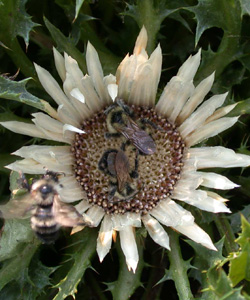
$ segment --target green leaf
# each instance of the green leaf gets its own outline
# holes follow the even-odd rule
[[[28,78],[18,82],[14,81],[11,80],[2,76],[0,76],[0,98],[8,99],[10,100],[14,100],[34,107],[40,110],[42,110],[49,113],[50,107],[49,103],[44,100],[42,100],[31,94],[27,91],[25,87],[30,78]]]
[[[169,9],[165,7],[167,6],[166,1],[156,1],[146,0],[142,1],[138,0],[136,5],[128,5],[128,10],[123,14],[131,17],[135,19],[138,24],[140,28],[144,25],[147,31],[148,37],[147,51],[150,53],[155,49],[156,41],[156,36],[160,29],[161,24],[164,19],[168,16],[177,10],[174,8]],[[176,6],[178,5],[180,1],[176,2]]]
[[[20,36],[24,39],[27,49],[29,42],[29,35],[35,26],[38,26],[38,24],[32,22],[30,17],[25,11],[25,5],[28,0],[3,0],[0,4],[0,44],[16,66],[26,77],[31,77],[36,78],[36,74],[32,62],[28,58],[26,54],[20,45],[17,37]]]
[[[197,26],[195,40],[195,44],[197,45],[204,31],[213,27],[221,28],[224,33],[217,52],[214,52],[209,49],[207,51],[203,51],[202,60],[202,64],[198,71],[196,78],[202,79],[216,70],[216,76],[218,77],[229,63],[235,60],[238,54],[239,48],[239,43],[241,31],[241,8],[239,4],[239,0],[199,0],[197,5],[195,6],[184,8],[187,10],[194,13],[197,21]]]
[[[242,226],[242,232],[236,242],[240,245],[241,249],[238,253],[234,253],[231,260],[230,261],[229,278],[232,280],[233,286],[237,285],[241,280],[245,279],[249,281],[250,281],[250,239],[249,241],[250,233],[250,225],[247,221],[243,215],[241,216]]]
[[[31,17],[26,13],[25,9],[25,5],[28,0],[2,0],[0,4],[0,18],[1,22],[0,39],[4,44],[8,45],[10,40],[14,40],[17,36],[21,36],[24,40],[27,48],[29,43],[29,36],[30,32],[34,27],[40,25],[31,21]]]
[[[23,298],[27,299],[29,295],[30,299],[31,300],[36,299],[36,297],[42,293],[44,288],[47,286],[51,285],[51,281],[50,277],[53,272],[58,268],[56,267],[48,267],[42,264],[42,263],[39,259],[39,255],[35,254],[31,261],[28,272],[27,277],[27,281],[32,283],[27,286],[26,287],[25,294],[28,295]]]
[[[234,289],[231,282],[227,276],[225,272],[222,267],[217,266],[213,266],[215,267],[210,268],[207,273],[207,280],[208,288],[205,294],[209,295],[204,298],[206,299],[223,300],[242,300],[246,299],[241,295],[241,288],[238,288]]]
[[[231,226],[234,232],[234,233],[238,233],[240,231],[241,223],[241,216],[243,215],[246,219],[250,221],[250,205],[247,205],[244,209],[240,211],[235,213],[230,216]],[[250,180],[249,178],[245,178],[247,179],[247,189],[248,197],[250,197],[250,193],[249,188]]]
[[[191,276],[200,282],[204,287],[206,284],[206,277],[203,271],[206,270],[220,262],[224,259],[222,252],[224,242],[224,238],[222,238],[219,242],[215,243],[215,245],[218,251],[213,251],[208,249],[201,245],[196,243],[191,240],[186,240],[187,243],[192,246],[193,249],[195,250],[196,254],[193,261],[193,268],[190,273]]]
[[[28,267],[25,267],[17,278],[6,285],[0,293],[1,299],[26,300],[33,300],[35,299],[44,292],[44,288],[51,285],[50,280],[50,275],[55,271],[56,267],[48,267],[42,264],[39,258],[40,254],[38,251],[33,257]]]
[[[28,267],[32,258],[38,247],[40,243],[39,243],[35,238],[33,243],[22,243],[21,246],[16,253],[16,256],[4,262],[2,267],[0,271],[0,290],[8,283],[14,280],[18,281],[22,276],[23,272],[27,272]]]
[[[117,67],[122,59],[114,55],[111,51],[107,49],[105,45],[98,35],[97,35],[95,31],[88,21],[88,20],[93,20],[93,18],[91,19],[89,18],[89,16],[87,20],[85,15],[79,15],[79,16],[75,23],[74,22],[74,26],[73,30],[78,31],[81,35],[81,40],[86,41],[90,41],[97,51],[101,62],[104,73],[105,74],[115,74]]]
[[[238,1],[232,0],[198,0],[197,6],[185,8],[189,11],[193,12],[195,15],[195,19],[197,20],[197,24],[195,40],[196,46],[200,38],[204,31],[210,28],[215,27],[221,28],[225,31],[230,31],[229,24],[234,21],[234,18],[231,20],[226,19],[232,14],[237,14],[238,6],[237,8]],[[225,14],[223,19],[222,14]]]
[[[201,299],[214,300],[243,300],[244,298],[241,294],[241,288],[233,289],[231,280],[227,276],[227,275],[223,269],[222,266],[226,261],[222,255],[223,244],[224,242],[224,238],[215,244],[218,251],[212,251],[192,241],[187,241],[194,249],[196,253],[194,260],[194,265],[197,269],[192,271],[190,275],[202,283],[203,289],[203,294]]]
[[[77,291],[77,287],[87,268],[91,267],[91,263],[90,259],[95,252],[96,246],[96,231],[97,230],[86,228],[77,234],[78,238],[78,247],[72,247],[71,252],[68,254],[74,262],[71,267],[66,276],[56,285],[54,287],[60,289],[56,295],[52,300],[58,300],[65,299],[68,295],[74,296]]]
[[[55,41],[58,47],[58,50],[63,52],[64,51],[75,59],[79,65],[81,70],[85,73],[86,73],[87,69],[84,56],[72,43],[69,38],[65,37],[61,32],[59,29],[58,29],[44,17],[44,20],[45,24],[49,31],[52,37]]]
[[[5,223],[4,228],[1,239],[0,257],[0,261],[10,258],[14,256],[18,255],[20,248],[24,247],[23,246],[22,243],[31,242],[34,236],[33,232],[31,229],[30,224],[30,220],[24,219],[26,220],[6,220]]]

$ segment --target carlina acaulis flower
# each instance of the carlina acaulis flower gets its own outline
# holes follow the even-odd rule
[[[86,55],[88,74],[84,75],[75,60],[65,53],[64,57],[54,48],[55,65],[62,81],[62,88],[46,70],[39,66],[35,65],[40,82],[49,95],[54,99],[58,106],[57,110],[50,109],[49,114],[39,112],[33,114],[32,124],[13,121],[0,123],[5,127],[15,132],[54,141],[61,142],[62,146],[25,146],[13,153],[23,158],[7,166],[9,169],[31,174],[43,174],[46,168],[55,172],[62,172],[66,175],[60,179],[63,187],[59,193],[62,201],[74,204],[79,212],[88,216],[93,222],[94,226],[100,226],[97,242],[97,252],[101,262],[111,248],[113,232],[119,231],[121,247],[125,255],[128,268],[135,272],[139,260],[135,236],[135,228],[144,225],[152,239],[170,251],[169,238],[163,225],[171,228],[212,250],[216,250],[208,234],[195,223],[192,214],[181,206],[183,202],[213,213],[231,212],[225,204],[227,200],[214,192],[208,191],[204,188],[227,190],[238,186],[222,175],[201,170],[212,168],[246,167],[250,165],[250,157],[221,146],[207,147],[193,147],[199,143],[227,129],[237,122],[238,117],[223,117],[233,109],[234,105],[222,106],[228,94],[215,95],[203,101],[210,90],[214,80],[214,73],[203,80],[195,87],[192,81],[200,64],[201,52],[189,57],[165,88],[156,105],[156,95],[161,72],[162,56],[160,44],[149,57],[146,51],[147,33],[143,26],[137,39],[133,54],[126,56],[120,64],[115,75],[104,76],[97,52],[92,45],[88,43]],[[155,147],[151,154],[145,154],[138,144],[143,137],[150,140]]]

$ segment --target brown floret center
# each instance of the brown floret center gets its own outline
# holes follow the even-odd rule
[[[134,212],[144,214],[154,208],[158,202],[171,196],[172,191],[179,178],[183,164],[182,159],[185,145],[177,129],[165,118],[159,115],[152,109],[132,106],[135,116],[134,120],[139,122],[140,119],[146,119],[156,126],[146,125],[146,126],[156,144],[156,150],[154,154],[150,155],[138,154],[138,177],[132,179],[129,185],[136,190],[132,198],[124,196],[118,197],[116,195],[110,200],[110,192],[115,186],[116,178],[100,170],[99,164],[100,160],[105,152],[110,149],[115,149],[119,150],[124,141],[124,137],[106,137],[107,129],[105,109],[100,112],[93,115],[91,119],[83,121],[82,130],[86,132],[82,134],[77,133],[71,149],[75,158],[75,164],[74,169],[76,178],[86,193],[89,203],[102,207],[107,214]],[[129,145],[124,151],[129,160],[131,170],[135,167],[135,163],[137,150],[133,145]]]

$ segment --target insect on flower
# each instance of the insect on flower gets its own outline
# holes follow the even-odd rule
[[[64,203],[60,199],[58,191],[60,187],[58,178],[58,174],[50,171],[47,171],[41,178],[35,181],[30,186],[23,173],[20,180],[22,187],[28,190],[28,194],[20,199],[11,199],[8,204],[0,207],[3,217],[7,219],[18,218],[22,218],[29,212],[31,216],[31,227],[41,241],[48,244],[54,242],[57,238],[59,234],[59,229],[62,227],[74,227],[80,225],[86,225],[91,226],[91,221],[83,218],[83,216],[76,210],[74,206]]]
[[[124,151],[115,149],[110,149],[105,151],[99,162],[99,169],[106,174],[110,175],[110,184],[111,188],[108,199],[109,201],[113,201],[114,196],[120,201],[124,201],[128,200],[135,195],[138,191],[134,183],[132,178],[138,178],[137,168],[138,170],[138,154],[136,153],[135,163],[134,165],[134,169],[130,168],[129,160]]]
[[[116,98],[115,104],[110,106],[105,112],[107,116],[106,120],[109,133],[106,133],[106,137],[118,137],[122,135],[126,138],[128,142],[132,142],[132,143],[142,154],[149,155],[153,154],[156,150],[156,145],[153,139],[147,131],[143,129],[141,125],[134,121],[134,115],[132,109],[124,103],[122,99]],[[152,127],[152,123],[148,120],[139,120],[139,122],[144,123],[149,123]]]

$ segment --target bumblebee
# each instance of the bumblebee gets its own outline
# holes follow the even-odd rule
[[[114,202],[113,198],[119,201],[125,201],[131,199],[138,191],[134,183],[133,184],[133,180],[139,176],[137,171],[138,167],[138,157],[136,154],[134,170],[131,170],[130,167],[129,160],[124,151],[116,149],[110,149],[105,151],[100,160],[98,165],[100,170],[109,175],[110,179],[109,183],[111,188],[109,193],[108,200]]]
[[[116,98],[114,105],[112,105],[104,112],[107,116],[106,120],[107,126],[109,132],[106,135],[106,137],[115,137],[124,136],[127,140],[127,141],[132,143],[142,154],[149,155],[153,154],[156,150],[156,145],[152,137],[147,132],[144,128],[146,123],[153,124],[148,120],[139,120],[139,122],[134,121],[134,114],[131,108],[124,103],[122,99]],[[125,145],[122,149],[124,150]]]
[[[22,218],[29,212],[31,215],[31,227],[39,239],[44,243],[51,244],[58,238],[60,227],[74,227],[80,225],[86,225],[91,226],[92,224],[91,220],[83,217],[75,208],[74,206],[61,202],[58,190],[60,186],[58,179],[58,174],[53,172],[48,171],[41,178],[35,181],[30,186],[23,174],[22,176],[21,181],[23,187],[27,189],[29,193],[21,199],[12,199],[6,205],[0,206],[4,218]]]

